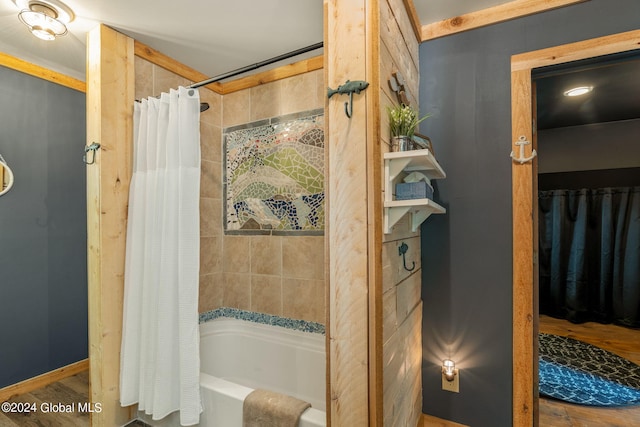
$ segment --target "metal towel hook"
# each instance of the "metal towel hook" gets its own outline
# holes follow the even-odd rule
[[[411,268],[408,268],[406,263],[406,259],[405,255],[408,250],[408,245],[404,242],[400,245],[399,249],[399,253],[403,258],[403,265],[405,270],[409,271],[413,271],[415,268],[415,261],[412,261],[412,265]]]
[[[84,146],[86,147],[84,148],[85,154],[83,156],[83,162],[88,165],[91,165],[95,163],[96,153],[96,151],[100,148],[100,144],[94,142],[88,146]],[[87,161],[87,154],[90,150],[93,154],[90,162]]]
[[[353,93],[358,94],[366,89],[369,85],[369,83],[365,81],[353,81],[347,80],[343,85],[339,85],[337,89],[328,88],[328,98],[330,98],[336,94],[349,94],[349,101],[345,102],[345,115],[349,118],[351,118],[353,113]]]

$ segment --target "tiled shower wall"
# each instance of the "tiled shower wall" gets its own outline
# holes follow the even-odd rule
[[[210,109],[202,113],[200,118],[202,167],[201,178],[200,221],[201,246],[199,311],[203,312],[222,307],[231,307],[299,319],[325,323],[324,236],[250,236],[224,235],[223,222],[223,162],[222,129],[227,127],[272,117],[324,107],[325,92],[322,69],[222,96],[204,88],[200,89],[201,102],[209,102]],[[136,56],[136,99],[141,99],[191,82]]]

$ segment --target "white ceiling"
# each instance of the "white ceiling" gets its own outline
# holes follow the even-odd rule
[[[189,66],[206,75],[215,76],[323,41],[323,0],[216,0],[67,0],[63,1],[76,13],[76,19],[68,25],[69,34],[52,42],[41,41],[30,34],[17,17],[18,9],[12,0],[0,0],[0,51],[85,81],[85,48],[86,33],[100,23],[104,23]],[[422,25],[500,4],[510,0],[413,0]],[[305,55],[306,57],[318,55],[320,50]]]

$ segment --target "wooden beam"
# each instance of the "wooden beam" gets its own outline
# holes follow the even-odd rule
[[[416,10],[413,0],[403,0],[404,5],[410,19],[413,31],[414,31],[417,41],[420,42],[422,41],[422,32],[420,19]]]
[[[323,68],[324,64],[324,57],[321,55],[315,57],[293,63],[276,68],[227,82],[219,84],[221,88],[219,93],[226,94],[254,87],[272,82]]]
[[[368,261],[369,303],[368,311],[369,335],[369,427],[382,426],[384,418],[383,409],[383,313],[382,303],[383,287],[382,262],[383,224],[382,178],[380,112],[380,89],[381,84],[380,69],[381,2],[385,2],[386,8],[386,0],[374,1],[368,0],[366,11],[366,80],[370,84],[366,99],[367,150],[366,154],[367,174],[366,178],[367,188]]]
[[[514,19],[582,2],[589,0],[515,0],[510,2],[444,20],[430,24],[424,25],[421,30],[421,40],[425,41],[458,33],[489,25]]]
[[[537,68],[562,63],[570,62],[593,57],[622,52],[640,49],[640,30],[634,30],[628,32],[606,36],[594,39],[587,40],[550,48],[520,54],[512,57],[511,71],[516,71]]]
[[[36,390],[58,381],[89,369],[89,363],[88,358],[57,369],[17,383],[0,389],[0,402],[4,402],[15,396]]]
[[[315,57],[299,61],[276,68],[222,83],[222,81],[203,86],[219,94],[227,94],[261,85],[323,68],[324,63],[323,56],[321,55]],[[195,83],[206,80],[211,77],[197,71],[138,41],[134,41],[135,55],[191,81]]]
[[[196,82],[204,81],[210,77],[192,68],[187,66],[164,54],[136,40],[134,43],[134,47],[135,55],[191,81],[195,83]],[[205,86],[209,89],[220,94],[222,93],[222,89],[219,83],[215,83]]]
[[[0,65],[58,84],[82,92],[86,92],[86,83],[79,80],[26,61],[20,59],[4,53],[0,53]]]
[[[88,272],[89,304],[89,346],[91,403],[102,403],[102,412],[92,414],[91,426],[122,426],[133,418],[133,408],[121,408],[119,401],[119,377],[124,285],[125,243],[129,186],[132,169],[133,134],[134,72],[134,44],[132,39],[101,24],[88,34],[87,97],[87,141],[101,143],[95,163],[87,167]]]

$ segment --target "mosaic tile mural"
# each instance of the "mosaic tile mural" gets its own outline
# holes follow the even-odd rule
[[[224,129],[225,169],[224,183],[226,206],[225,232],[231,234],[322,234],[324,227],[324,110],[321,109],[269,119]]]

